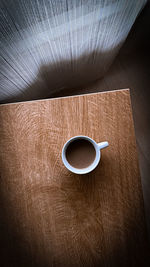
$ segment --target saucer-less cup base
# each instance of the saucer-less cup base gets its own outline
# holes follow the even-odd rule
[[[99,143],[96,143],[94,140],[87,136],[85,136],[79,135],[81,136],[77,136],[73,137],[66,142],[63,147],[62,152],[62,160],[66,168],[72,172],[76,174],[86,174],[94,170],[100,161],[101,155],[101,149],[102,149],[108,146],[108,142],[107,141]],[[69,164],[69,163],[66,157],[66,152],[67,148],[71,142],[72,142],[79,139],[83,139],[89,141],[94,146],[96,154],[94,161],[87,167],[85,168],[76,168]]]

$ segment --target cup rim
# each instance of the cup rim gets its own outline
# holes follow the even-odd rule
[[[94,170],[97,166],[100,160],[101,154],[100,150],[96,142],[91,138],[87,136],[82,135],[78,135],[70,138],[64,145],[62,151],[62,160],[66,168],[72,172],[76,174],[86,174]],[[76,168],[74,167],[70,164],[69,163],[66,158],[66,152],[67,148],[71,142],[72,142],[77,139],[84,139],[89,141],[94,146],[96,154],[94,161],[87,167],[85,168]]]

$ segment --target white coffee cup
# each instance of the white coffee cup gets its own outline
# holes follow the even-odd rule
[[[72,172],[76,174],[86,174],[90,172],[95,169],[99,162],[100,162],[101,154],[101,149],[102,149],[108,146],[108,142],[107,141],[99,143],[97,143],[91,138],[87,136],[79,135],[80,136],[75,136],[68,140],[64,145],[62,151],[62,160],[66,168]],[[85,168],[76,168],[71,165],[70,164],[67,159],[66,157],[66,153],[67,147],[74,141],[78,139],[83,139],[89,141],[93,146],[95,150],[96,154],[94,161],[87,167]]]

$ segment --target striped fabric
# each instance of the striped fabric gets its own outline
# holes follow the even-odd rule
[[[85,85],[89,82],[98,79],[104,75],[126,38],[138,14],[146,2],[145,0],[14,0],[0,0],[0,102],[6,102],[11,99],[19,100],[23,100],[47,97],[52,93],[63,88],[71,88]]]

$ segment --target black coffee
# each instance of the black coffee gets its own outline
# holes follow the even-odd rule
[[[96,154],[95,148],[94,147],[90,141],[83,139],[78,139],[73,141],[68,145],[68,146],[66,150],[66,157],[70,165],[71,165],[76,168],[85,168],[92,164],[93,160],[94,161]]]

